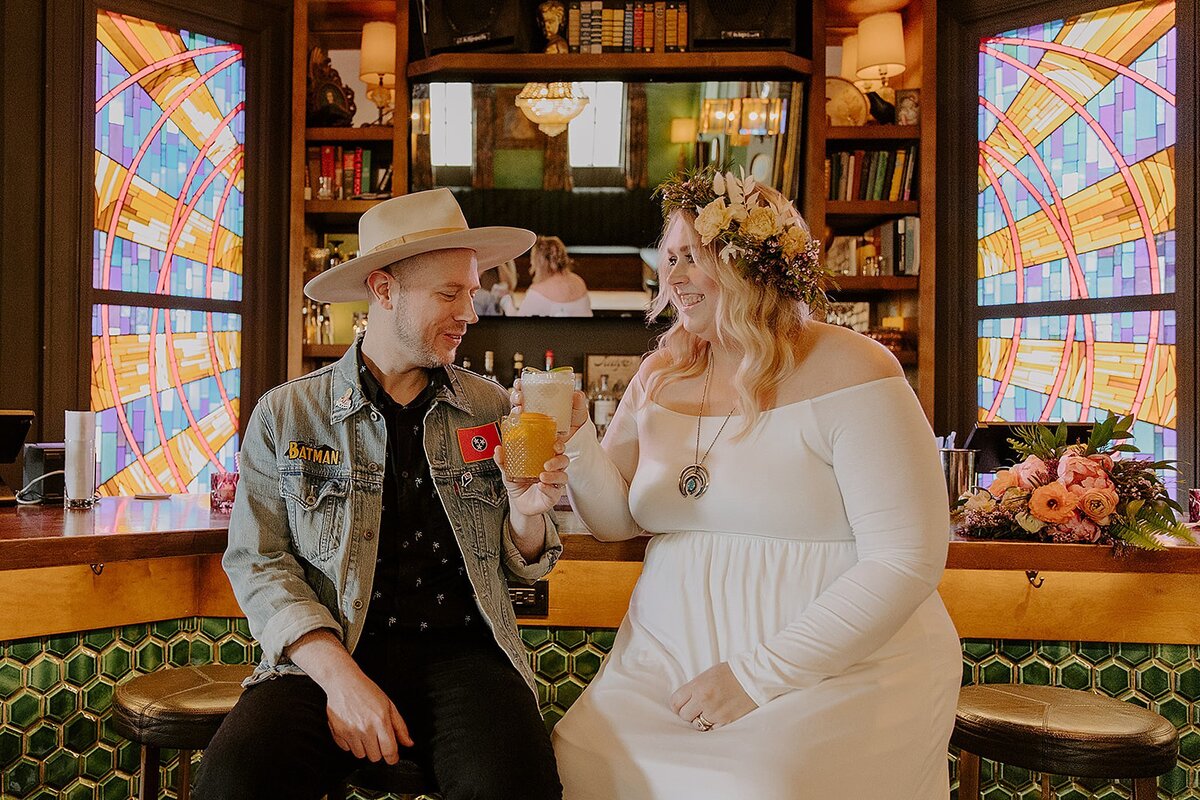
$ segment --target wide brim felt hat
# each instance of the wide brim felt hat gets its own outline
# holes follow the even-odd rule
[[[496,226],[470,228],[452,192],[445,187],[396,197],[379,203],[364,213],[359,220],[359,255],[321,273],[307,282],[303,292],[316,302],[349,302],[369,299],[366,277],[372,272],[419,254],[441,250],[462,248],[474,251],[479,270],[489,269],[523,254],[533,245],[537,236],[531,231],[519,228]]]

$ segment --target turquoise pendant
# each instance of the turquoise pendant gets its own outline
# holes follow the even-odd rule
[[[684,468],[680,474],[679,481],[679,492],[685,497],[698,498],[704,494],[708,487],[709,477],[707,470],[701,464],[693,464]]]

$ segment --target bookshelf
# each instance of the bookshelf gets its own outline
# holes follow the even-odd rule
[[[537,54],[445,53],[411,63],[407,71],[411,82],[456,81],[509,82],[545,80],[552,75],[558,80],[691,81],[712,79],[763,80],[799,80],[812,74],[812,60],[781,51],[689,52],[666,53]]]

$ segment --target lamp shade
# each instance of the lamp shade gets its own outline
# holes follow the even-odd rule
[[[670,138],[671,143],[676,144],[684,144],[694,142],[697,137],[697,122],[694,118],[688,117],[686,118],[675,118],[671,119]]]
[[[568,123],[580,114],[588,103],[589,99],[578,84],[567,82],[556,82],[544,83],[532,82],[526,84],[515,100],[515,105],[548,136],[555,136],[566,130]]]
[[[393,87],[395,82],[396,28],[392,22],[367,22],[363,27],[362,32],[360,63],[360,79],[369,86],[378,86]]]
[[[853,34],[845,38],[842,43],[842,47],[840,71],[840,77],[853,82],[858,81],[857,66],[858,34]]]
[[[859,22],[856,58],[857,76],[866,79],[877,78],[881,79],[893,77],[905,71],[906,65],[902,15],[898,12],[884,12],[867,17]]]

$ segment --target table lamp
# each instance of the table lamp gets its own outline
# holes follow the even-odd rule
[[[385,125],[384,112],[392,107],[395,82],[396,28],[392,22],[367,22],[362,29],[360,64],[360,78],[367,87],[367,97],[378,107],[378,118],[374,125]]]

